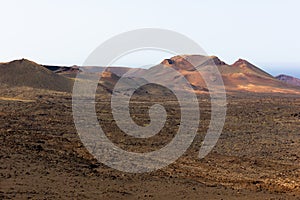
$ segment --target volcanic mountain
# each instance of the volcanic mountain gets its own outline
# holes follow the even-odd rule
[[[73,80],[63,76],[57,74],[34,62],[24,59],[19,60],[15,60],[7,63],[0,63],[0,83],[7,85],[11,87],[17,86],[21,86],[51,90],[69,92],[72,90]]]
[[[276,79],[276,78],[245,60],[241,59],[230,65],[227,64],[215,56],[189,55],[183,55],[181,56],[175,56],[169,59],[166,59],[161,62],[162,65],[166,67],[172,67],[178,71],[192,84],[193,88],[199,91],[206,91],[207,87],[203,77],[199,77],[198,71],[204,71],[204,72],[213,66],[217,67],[221,75],[227,92],[246,92],[269,93],[273,92],[286,93],[300,93],[300,87],[294,87]],[[160,74],[157,68],[157,75],[162,77],[167,77],[170,79],[172,79],[165,74]],[[174,76],[173,80],[177,78]]]
[[[286,75],[278,75],[280,76],[276,76],[275,78],[286,83],[291,85],[300,86],[300,79],[290,76]]]
[[[148,69],[136,69],[116,67],[102,68],[95,68],[87,67],[87,69],[92,69],[93,72],[100,72],[102,69],[102,78],[100,82],[104,87],[111,91],[113,90],[115,84],[119,81],[120,77],[124,77],[121,83],[122,92],[126,91],[126,87],[133,88],[141,83],[146,84],[147,80],[162,85],[170,86],[179,90],[192,90],[198,93],[207,93],[209,90],[203,77],[207,75],[206,79],[214,80],[216,77],[207,72],[214,66],[218,69],[225,86],[226,92],[245,92],[268,93],[300,93],[300,88],[290,85],[278,80],[274,77],[245,60],[241,59],[230,65],[225,63],[215,56],[189,55],[182,55],[180,56],[175,56],[169,59],[165,59],[159,64]],[[187,87],[183,80],[187,80],[191,87]],[[83,71],[91,71],[86,69]],[[151,87],[146,88],[151,90]],[[199,73],[200,70],[201,76]]]

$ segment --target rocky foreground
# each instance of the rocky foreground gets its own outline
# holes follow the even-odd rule
[[[156,172],[140,174],[123,173],[110,168],[98,162],[88,153],[79,139],[73,123],[70,94],[22,87],[13,89],[1,88],[0,109],[0,142],[1,146],[0,157],[0,199],[7,199],[183,199],[299,199],[300,193],[300,97],[293,95],[262,95],[244,94],[228,97],[228,111],[224,130],[216,146],[208,156],[200,160],[196,158],[210,119],[210,106],[209,99],[204,95],[199,96],[201,112],[201,119],[197,136],[189,150],[176,162]],[[110,105],[106,97],[99,96],[97,105],[98,117],[109,139],[119,146],[129,151],[138,152],[152,151],[160,148],[170,141],[174,135],[179,123],[179,108],[172,96],[158,99],[151,98],[148,103],[139,104],[138,97],[131,103],[132,118],[139,124],[146,124],[149,119],[147,113],[151,101],[160,101],[167,110],[169,115],[167,124],[160,134],[148,141],[128,137],[116,127],[110,112]]]

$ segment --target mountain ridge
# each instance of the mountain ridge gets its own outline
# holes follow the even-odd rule
[[[227,92],[245,92],[268,93],[272,92],[287,93],[299,93],[300,89],[299,85],[294,86],[273,76],[244,59],[239,59],[232,64],[227,64],[216,56],[190,55],[177,55],[168,59],[164,59],[161,63],[148,69],[124,67],[93,67],[86,66],[82,67],[74,65],[69,67],[65,66],[60,66],[40,65],[32,61],[25,59],[16,60],[6,63],[0,63],[0,72],[6,76],[0,75],[0,82],[2,83],[14,86],[25,86],[64,91],[71,91],[73,80],[79,72],[90,73],[97,73],[102,75],[101,85],[105,86],[108,90],[112,91],[114,86],[123,75],[126,75],[127,79],[124,83],[131,85],[138,85],[138,81],[145,81],[134,77],[150,75],[156,80],[163,80],[166,82],[172,83],[179,88],[186,88],[178,83],[183,80],[178,79],[178,75],[167,73],[162,69],[171,67],[181,73],[185,79],[189,82],[194,90],[199,93],[208,92],[205,80],[199,75],[198,70],[202,71],[212,66],[216,66],[221,74]],[[194,67],[191,63],[195,65]],[[6,66],[11,66],[10,68]]]

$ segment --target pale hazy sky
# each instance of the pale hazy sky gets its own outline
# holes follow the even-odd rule
[[[299,24],[300,18],[300,1],[294,0],[253,0],[249,1],[231,0],[202,0],[188,0],[184,1],[174,0],[153,0],[149,1],[133,0],[109,0],[105,1],[79,0],[23,0],[0,0],[0,21],[1,25],[0,40],[0,62],[8,61],[21,58],[27,58],[42,64],[81,65],[90,53],[100,44],[111,37],[120,33],[140,28],[161,28],[176,31],[192,39],[202,46],[208,54],[217,56],[221,59],[230,64],[239,58],[243,58],[273,74],[284,73],[300,77],[300,38],[300,28]],[[147,64],[138,59],[125,59],[123,63],[118,64],[137,66]],[[156,56],[151,59],[154,63],[167,55]]]

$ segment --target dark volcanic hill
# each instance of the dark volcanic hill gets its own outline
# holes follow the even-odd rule
[[[275,78],[286,83],[291,85],[300,86],[300,79],[290,76],[286,75],[278,75],[280,76],[276,76]]]
[[[72,90],[73,80],[59,75],[34,62],[24,59],[19,60],[15,60],[7,63],[0,63],[0,83],[10,86],[22,86],[36,88],[51,90],[68,92]]]
[[[81,71],[79,67],[75,65],[70,67],[64,66],[54,66],[48,65],[44,65],[42,66],[49,70],[54,72],[54,73],[62,75],[67,77],[74,78],[75,78],[77,73]]]

